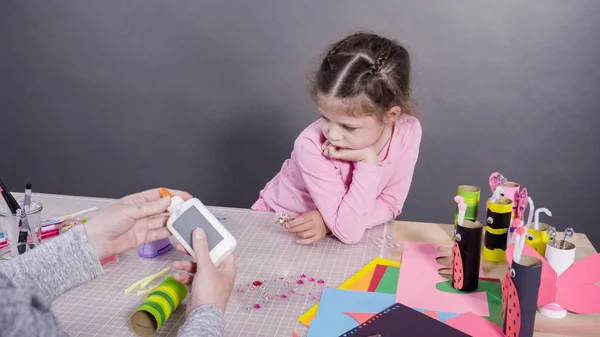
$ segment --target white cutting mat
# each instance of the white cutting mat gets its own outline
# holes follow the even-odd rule
[[[371,229],[365,234],[366,238],[356,245],[345,245],[334,239],[328,238],[310,246],[297,245],[290,234],[274,223],[275,214],[240,209],[208,207],[238,240],[236,251],[238,275],[226,313],[226,323],[225,336],[291,336],[293,331],[304,337],[309,330],[296,319],[318,301],[323,287],[336,287],[359,270],[373,258],[387,255],[387,249],[373,242],[389,236],[391,223]],[[133,294],[125,295],[124,290],[135,281],[172,265],[173,261],[188,258],[174,250],[152,260],[140,258],[135,250],[120,255],[117,261],[104,265],[105,275],[64,294],[54,302],[53,308],[69,336],[134,336],[129,327],[129,318],[146,297]],[[36,194],[33,199],[43,203],[43,219],[50,219],[94,206],[102,207],[113,201],[104,199]],[[176,336],[177,330],[184,322],[185,300],[155,336]]]

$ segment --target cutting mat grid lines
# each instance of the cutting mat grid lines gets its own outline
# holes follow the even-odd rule
[[[238,275],[225,315],[226,321],[225,336],[291,336],[293,330],[300,336],[305,336],[308,329],[296,319],[317,302],[324,287],[337,287],[380,253],[381,248],[372,243],[370,238],[380,238],[391,232],[391,222],[367,231],[366,238],[356,245],[345,245],[332,238],[327,238],[314,245],[307,246],[296,244],[294,238],[284,229],[274,223],[276,214],[234,208],[208,207],[238,240],[236,251]],[[129,318],[146,297],[133,294],[125,295],[124,290],[134,282],[146,276],[159,271],[186,257],[174,250],[153,259],[141,259],[134,250],[118,256],[118,260],[105,265],[103,276],[65,293],[53,303],[53,308],[69,336],[134,336],[129,326]],[[114,201],[107,199],[46,195],[36,194],[33,199],[44,203],[43,218],[48,219],[95,206],[101,208]],[[187,299],[154,336],[176,336],[178,328],[183,324]]]

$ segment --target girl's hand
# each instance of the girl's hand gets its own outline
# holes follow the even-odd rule
[[[109,257],[137,247],[145,243],[169,237],[171,234],[166,227],[166,222],[168,218],[166,211],[171,202],[169,197],[161,198],[158,189],[147,190],[147,191],[127,196],[98,212],[99,213],[83,225],[86,231],[89,242],[99,259]],[[178,195],[186,200],[192,196],[185,192],[171,190],[171,194]]]
[[[324,238],[327,234],[329,230],[324,221],[319,210],[314,210],[303,214],[286,224],[287,230],[302,239],[295,241],[300,244],[311,244]]]
[[[186,273],[176,273],[174,278],[178,281],[186,285],[190,286],[190,298],[186,310],[186,316],[194,309],[199,306],[206,304],[214,305],[220,309],[224,313],[234,285],[237,273],[235,258],[233,253],[220,263],[218,267],[214,265],[210,257],[206,235],[202,229],[195,229],[193,237],[193,248],[196,262],[187,260],[174,262],[174,267],[179,270]],[[176,249],[189,256],[189,253],[178,243]]]
[[[356,162],[361,162],[377,166],[379,164],[378,155],[372,147],[368,147],[363,149],[358,150],[348,149],[341,149],[337,148],[330,144],[330,142],[326,140],[322,146],[323,154],[327,157],[334,159]]]

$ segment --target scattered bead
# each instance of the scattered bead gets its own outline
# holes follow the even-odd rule
[[[325,282],[322,280],[321,280],[316,281],[320,284],[324,284]]]
[[[260,281],[257,280],[252,283],[254,286],[261,286],[263,283]]]
[[[315,280],[316,279],[312,277],[308,280],[311,282],[314,282]]]
[[[297,283],[298,284],[302,284],[305,282],[302,280],[297,280],[296,284]]]
[[[252,307],[254,307],[254,309],[260,309],[261,308],[260,304],[256,304]]]
[[[303,272],[300,276],[302,278],[306,278],[306,276]]]
[[[280,295],[280,298],[285,299],[287,298],[287,296],[283,294],[284,295]]]

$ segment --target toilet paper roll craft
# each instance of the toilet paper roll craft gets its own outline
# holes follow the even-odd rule
[[[544,223],[539,223],[539,214],[544,213],[549,216],[552,216],[552,213],[546,208],[540,208],[535,211],[535,220],[532,229],[530,226],[527,230],[528,234],[526,244],[530,246],[536,250],[541,256],[544,256],[547,242],[550,240],[550,236],[548,234],[549,225]]]
[[[484,259],[493,262],[502,262],[506,260],[506,250],[508,239],[508,231],[511,223],[512,203],[512,199],[501,197],[502,187],[497,186],[495,191],[491,198],[487,201],[486,222],[484,239],[483,254]]]

